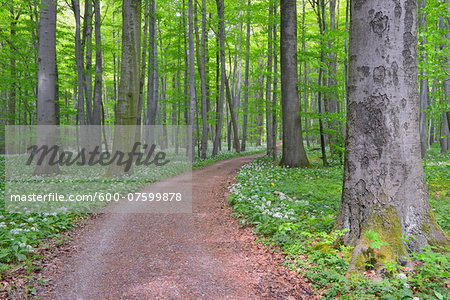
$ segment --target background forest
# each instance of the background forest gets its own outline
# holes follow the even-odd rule
[[[271,143],[272,130],[281,131],[280,120],[279,13],[274,1],[233,1],[224,3],[226,100],[220,100],[221,70],[220,60],[219,23],[216,3],[209,1],[195,1],[193,8],[193,44],[195,72],[195,136],[200,155],[202,135],[213,141],[218,133],[231,148],[234,131],[232,119],[236,118],[237,133],[242,151],[249,142],[259,145],[267,140]],[[58,1],[57,36],[57,115],[59,124],[114,124],[121,64],[122,1],[98,1],[82,3],[75,1]],[[298,89],[301,105],[304,136],[308,145],[322,134],[336,157],[342,155],[345,124],[345,100],[348,42],[348,4],[344,1],[305,1],[298,1]],[[141,93],[139,119],[142,124],[189,124],[189,62],[188,9],[185,1],[143,1],[140,88]],[[16,1],[1,4],[0,85],[2,124],[37,124],[37,87],[40,2],[36,1]],[[444,83],[448,75],[445,68],[448,51],[448,16],[444,0],[420,1],[420,43],[421,133],[424,150],[436,141],[441,143],[442,153],[448,150],[448,132]],[[207,110],[203,116],[202,104]]]
[[[264,152],[268,155],[243,166],[230,190],[229,202],[242,227],[250,225],[268,247],[284,251],[286,263],[312,285],[318,295],[333,298],[440,299],[448,297],[450,273],[448,259],[448,235],[450,226],[449,195],[450,41],[450,4],[448,0],[417,0],[418,83],[415,60],[415,31],[406,25],[413,1],[403,1],[405,25],[391,16],[398,13],[369,10],[366,25],[355,7],[373,4],[364,1],[316,0],[281,1],[275,0],[151,0],[133,1],[111,0],[19,0],[0,3],[0,154],[5,154],[5,128],[9,125],[133,125],[192,125],[192,148],[185,151],[196,169],[218,160],[249,153]],[[35,294],[36,270],[40,270],[39,254],[64,241],[63,232],[89,215],[70,212],[19,214],[7,210],[0,204],[0,279],[10,285],[8,293]],[[152,175],[138,183],[119,178],[119,182],[98,177],[86,187],[66,180],[65,184],[75,191],[90,192],[105,189],[120,195],[133,192],[162,178]],[[57,3],[56,48],[40,38],[50,36],[52,3]],[[368,25],[372,31],[367,33],[368,41],[359,42],[356,33],[350,41],[349,32]],[[358,260],[357,248],[365,242],[374,259]],[[398,232],[389,237],[390,211],[398,218]],[[375,49],[366,55],[360,49],[378,43],[388,56]],[[419,124],[422,161],[417,146],[415,115]],[[349,277],[348,271],[357,264],[364,271]],[[18,273],[27,280],[16,286],[11,284]],[[389,48],[391,38],[407,48]],[[167,168],[163,177],[170,177],[181,171]],[[47,75],[55,79],[55,84],[41,85]],[[419,85],[420,111],[418,115],[415,95]],[[405,234],[405,227],[417,234],[417,239]],[[372,93],[364,100],[354,91]],[[103,132],[101,139],[121,140]],[[416,206],[420,208],[412,214],[403,208]],[[1,180],[0,195],[5,196],[5,184]],[[395,6],[397,1],[385,1],[386,7]],[[283,150],[280,163],[276,145]],[[293,28],[297,30],[296,43],[288,40],[295,36]],[[377,201],[381,210],[370,210]],[[158,146],[163,150],[165,141],[158,140]],[[351,227],[346,220],[358,220]],[[348,236],[355,239],[337,243]],[[386,252],[391,260],[382,261]],[[409,255],[407,263],[402,255]],[[42,242],[51,237],[51,243]]]

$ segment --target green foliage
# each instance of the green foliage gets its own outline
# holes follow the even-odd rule
[[[363,274],[352,274],[348,276],[347,272],[353,248],[340,245],[335,242],[346,232],[342,231],[333,231],[334,221],[339,207],[342,181],[342,165],[335,163],[329,168],[320,168],[321,163],[318,152],[309,150],[308,154],[314,166],[309,169],[287,169],[273,164],[268,157],[261,158],[243,167],[237,177],[237,183],[232,186],[229,201],[242,225],[252,225],[257,233],[263,236],[265,244],[281,246],[287,255],[286,263],[322,291],[320,295],[328,299],[411,299],[416,296],[422,299],[448,299],[449,295],[446,287],[449,283],[450,271],[449,254],[434,252],[429,247],[420,253],[412,253],[411,258],[416,266],[413,270],[401,266],[396,262],[391,263],[385,262],[386,276],[378,280],[372,280],[370,270]],[[447,214],[449,207],[448,194],[448,176],[449,156],[440,154],[434,147],[424,162],[428,186],[430,191],[432,206],[440,225],[448,232],[449,226]],[[369,229],[364,235],[369,241],[373,252],[388,244],[381,239],[379,233]]]
[[[387,243],[381,240],[378,232],[375,232],[371,230],[367,230],[365,233],[366,238],[371,242],[370,247],[373,249],[380,249],[382,245],[387,245]]]

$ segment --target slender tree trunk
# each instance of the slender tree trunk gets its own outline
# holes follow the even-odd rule
[[[269,7],[268,24],[267,28],[268,36],[267,69],[266,84],[266,97],[265,101],[266,115],[266,133],[267,155],[272,157],[272,103],[271,99],[272,93],[271,89],[272,83],[272,53],[273,49],[272,42],[272,36],[273,32],[272,23],[273,8],[272,1],[269,1]]]
[[[148,69],[147,88],[147,108],[146,125],[150,125],[149,132],[145,131],[146,137],[145,139],[148,145],[155,143],[154,134],[154,128],[153,126],[157,124],[157,101],[156,97],[157,93],[157,78],[156,71],[157,61],[157,57],[155,54],[155,47],[157,46],[155,33],[156,29],[156,5],[155,0],[150,0],[149,5],[149,27],[148,31],[149,37]]]
[[[450,60],[449,56],[447,54],[447,57],[445,67],[446,72],[447,76],[445,80],[444,81],[444,92],[447,102],[448,107],[450,107]],[[450,14],[450,0],[446,0],[447,6],[447,29],[446,38],[449,42],[446,45],[447,51],[450,51],[450,18],[448,17]],[[449,133],[450,131],[450,108],[446,111],[447,127]]]
[[[278,67],[278,63],[277,54],[278,50],[277,37],[277,22],[275,21],[273,25],[273,45],[274,67],[274,81],[273,85],[272,106],[273,110],[272,115],[272,157],[275,162],[277,159],[277,136],[276,138],[277,130],[277,112],[276,108],[278,103],[277,100]],[[277,11],[277,1],[274,1],[274,8],[273,10],[274,18],[276,21]]]
[[[144,92],[146,68],[147,49],[148,45],[147,44],[147,40],[149,20],[149,1],[145,0],[144,17],[143,41],[141,61],[141,71],[140,75],[139,94],[138,113],[138,117],[136,129],[136,141],[141,141],[141,128],[143,112],[144,96],[145,98]]]
[[[307,147],[310,147],[310,138],[308,134],[308,114],[307,116],[309,104],[308,97],[308,76],[307,63],[306,58],[304,58],[303,65],[304,72],[303,77],[303,83],[304,95],[303,93],[305,120],[305,138],[307,143]],[[306,0],[303,0],[302,3],[303,12],[302,13],[302,50],[304,54],[306,50],[305,30],[306,30],[305,22],[306,16]]]
[[[206,159],[208,142],[208,130],[207,113],[208,109],[207,100],[206,73],[205,75],[206,50],[206,39],[207,31],[206,27],[207,23],[206,16],[206,1],[202,0],[202,23],[201,46],[201,58],[200,62],[199,67],[201,82],[201,91],[202,129],[201,157],[202,159]]]
[[[282,112],[283,134],[283,152],[281,161],[281,165],[292,167],[308,167],[309,163],[306,154],[303,143],[300,113],[300,107],[298,99],[297,82],[298,77],[297,70],[297,12],[295,0],[281,0],[280,8],[281,16],[281,28],[280,26],[281,36],[280,44],[281,52],[281,100]]]
[[[247,22],[246,45],[246,50],[245,73],[244,86],[245,94],[244,98],[243,117],[243,128],[242,139],[241,150],[243,153],[246,149],[247,132],[248,112],[248,107],[249,85],[249,69],[250,35],[250,20],[251,22],[250,14],[250,10],[251,0],[248,0],[247,7]]]
[[[323,93],[319,89],[318,94],[318,104],[319,122],[320,140],[322,157],[323,165],[328,167],[328,163],[326,153],[326,146],[324,130],[323,121],[323,115],[324,113],[322,109],[322,99]],[[324,0],[320,0],[320,4],[317,8],[317,13],[320,33],[323,37],[326,31],[325,26],[325,17],[324,19],[325,4]],[[322,84],[323,74],[324,72],[321,66],[324,64],[324,54],[323,50],[324,36],[321,40],[321,44],[320,61],[319,71],[318,86],[321,88]],[[325,107],[326,109],[326,102]]]
[[[194,163],[195,159],[195,131],[194,124],[196,99],[195,90],[195,56],[194,39],[193,16],[193,7],[192,0],[188,0],[188,7],[189,29],[189,86],[190,104],[189,119],[189,123],[191,127],[191,138],[189,156],[192,163]]]
[[[77,114],[80,125],[86,124],[84,113],[84,92],[83,81],[84,59],[81,38],[81,32],[80,9],[79,0],[72,0],[72,9],[74,13],[76,26],[75,39],[75,52],[77,71],[78,100],[77,109]]]
[[[102,63],[101,40],[101,27],[100,4],[100,0],[94,0],[95,28],[96,55],[95,68],[95,77],[94,90],[92,124],[96,126],[93,128],[94,132],[92,132],[93,136],[93,145],[101,145],[101,128],[103,112],[102,107],[102,77],[103,67]]]
[[[426,157],[427,153],[427,117],[425,111],[427,107],[428,97],[428,80],[426,71],[423,71],[421,75],[420,84],[420,115],[419,126],[421,146],[421,154],[422,158]],[[426,0],[419,0],[419,23],[418,21],[419,31],[426,32],[426,21],[425,14]],[[422,62],[425,63],[427,59],[426,51],[424,48],[423,52],[424,52],[421,58]],[[420,44],[422,47],[427,43],[425,36],[420,40]]]
[[[213,151],[212,155],[213,157],[217,155],[222,134],[223,110],[223,105],[225,94],[226,67],[225,66],[225,36],[224,13],[224,5],[223,0],[216,0],[217,7],[219,20],[219,26],[220,58],[221,73],[220,76],[220,90],[218,106],[218,123],[216,129],[216,135],[213,146]]]
[[[86,51],[85,62],[84,78],[83,80],[85,97],[87,124],[93,124],[93,119],[92,112],[93,114],[92,106],[93,108],[92,101],[93,100],[92,93],[92,44],[92,17],[93,13],[92,6],[92,1],[85,1],[85,10],[83,28],[83,47]]]
[[[230,110],[230,115],[231,121],[233,128],[233,146],[237,153],[240,153],[239,136],[239,132],[237,124],[237,122],[232,103],[232,99],[229,85],[228,78],[226,78],[226,96],[228,101],[228,105]]]
[[[349,270],[362,270],[369,261],[377,269],[382,268],[384,262],[399,262],[402,266],[408,262],[403,258],[412,250],[419,250],[427,244],[449,246],[450,242],[448,237],[437,224],[429,203],[421,158],[418,120],[419,110],[417,55],[417,7],[415,1],[403,0],[395,2],[388,0],[376,0],[363,2],[351,1],[349,80],[349,95],[347,109],[347,130],[345,154],[344,179],[341,205],[336,222],[336,229],[348,229],[343,238],[344,244],[355,246]],[[374,251],[366,234],[368,230],[376,231],[387,244]],[[403,237],[415,236],[407,243]],[[383,54],[389,52],[389,57]]]

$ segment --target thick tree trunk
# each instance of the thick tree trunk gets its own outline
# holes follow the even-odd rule
[[[417,50],[417,9],[416,2],[408,0],[394,2],[389,0],[375,0],[363,2],[351,1],[349,72],[349,95],[347,109],[347,130],[344,171],[344,180],[341,205],[336,222],[336,229],[348,229],[343,238],[344,244],[355,246],[349,271],[363,268],[369,260],[377,269],[382,267],[383,261],[405,263],[404,257],[409,251],[418,250],[427,244],[438,245],[449,245],[449,238],[437,224],[429,204],[420,151],[419,126],[419,108]],[[366,234],[369,229],[380,234],[380,239],[388,243],[375,252],[370,246],[370,241]],[[407,242],[403,239],[410,236],[416,237]]]
[[[57,71],[56,64],[56,28],[57,6],[56,0],[42,0],[41,4],[40,19],[39,46],[38,53],[39,57],[38,90],[37,115],[37,125],[57,125],[56,107],[55,103]],[[38,146],[47,146],[50,148],[56,144],[56,128],[53,126],[39,126],[37,130],[38,138]],[[60,173],[58,165],[50,165],[47,157],[42,164],[37,164],[33,175],[48,176]]]
[[[281,48],[281,98],[282,112],[283,134],[283,151],[282,158],[280,163],[285,166],[294,167],[308,167],[309,163],[306,154],[303,143],[300,113],[300,107],[298,99],[297,84],[298,75],[297,72],[297,12],[295,0],[281,0],[280,8],[281,16],[281,38],[280,42]]]
[[[138,111],[140,75],[140,68],[141,22],[141,0],[123,0],[122,17],[123,22],[122,35],[122,63],[119,87],[118,96],[117,111],[115,121],[115,125],[113,148],[113,153],[120,151],[128,154],[132,149],[135,142],[135,130],[134,126],[128,126],[137,124],[138,115]],[[107,172],[106,176],[123,176],[121,175],[132,173],[133,169],[125,171],[123,166],[111,164]]]

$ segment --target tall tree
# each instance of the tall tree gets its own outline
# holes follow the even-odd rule
[[[426,156],[427,152],[427,139],[426,135],[427,131],[427,116],[425,111],[427,107],[429,90],[428,87],[428,80],[427,76],[426,71],[422,70],[420,81],[420,115],[419,126],[421,146],[421,154],[422,158]],[[426,0],[419,0],[419,12],[420,14],[418,24],[419,28],[422,32],[426,32],[426,18],[425,14]],[[426,43],[426,38],[424,34],[420,41],[420,45],[423,47]],[[425,62],[427,58],[425,49],[423,49],[422,57],[421,58],[422,62]]]
[[[429,204],[421,158],[418,122],[419,108],[417,56],[417,6],[415,1],[407,0],[396,1],[384,0],[364,1],[366,2],[351,1],[349,81],[347,112],[347,129],[342,199],[339,213],[336,221],[336,229],[348,229],[343,238],[344,244],[355,246],[349,270],[361,269],[369,261],[378,269],[384,261],[406,263],[403,258],[409,251],[418,250],[427,244],[436,245],[450,245],[449,238],[437,224]],[[366,234],[370,230],[377,232],[385,243],[378,251],[371,250],[370,241]],[[407,242],[404,238],[415,236]]]
[[[135,136],[136,132],[134,126],[128,126],[137,124],[138,114],[140,71],[141,25],[141,0],[123,0],[122,17],[123,22],[122,33],[122,62],[115,122],[113,149],[113,153],[120,151],[124,153],[130,153],[135,143]],[[123,166],[111,164],[107,172],[106,176],[121,176],[127,173],[131,173],[132,169],[125,171]]]
[[[271,98],[272,94],[271,92],[272,82],[272,66],[273,68],[272,62],[273,54],[272,56],[273,49],[272,42],[273,26],[272,28],[273,16],[273,6],[272,1],[269,1],[269,6],[268,23],[267,30],[268,34],[267,61],[266,92],[266,99],[265,103],[266,113],[266,132],[267,154],[268,156],[272,156],[272,111],[272,107],[273,103],[271,102]]]
[[[189,124],[191,127],[191,140],[189,144],[190,148],[188,154],[189,152],[189,157],[192,164],[195,160],[195,141],[194,143],[195,135],[195,131],[194,124],[196,100],[195,89],[195,55],[194,40],[193,7],[192,0],[188,0],[188,8],[189,30],[189,97],[190,101],[189,120]]]
[[[298,98],[297,83],[298,76],[297,67],[297,13],[296,0],[281,0],[280,6],[281,20],[280,33],[281,31],[280,44],[281,88],[281,99],[282,113],[283,135],[283,146],[281,164],[290,167],[308,167],[309,163],[306,154],[303,143],[300,113],[300,107]]]
[[[245,96],[244,96],[243,119],[243,124],[242,128],[243,128],[242,138],[241,151],[245,151],[246,147],[247,133],[248,111],[249,86],[249,73],[250,39],[250,20],[251,22],[250,14],[250,10],[251,0],[248,0],[247,7],[247,16],[246,39],[246,54],[245,65],[244,86]]]
[[[207,30],[206,7],[206,1],[202,0],[202,23],[201,46],[201,58],[199,66],[200,66],[201,89],[201,93],[202,127],[202,143],[201,150],[202,148],[201,157],[202,159],[206,159],[206,155],[208,142],[208,131],[207,112],[208,108],[207,101],[207,97],[206,74],[205,70],[206,56]]]
[[[100,127],[103,114],[102,107],[102,77],[103,67],[101,45],[101,25],[100,4],[100,0],[94,0],[95,26],[95,37],[96,49],[95,70],[95,76],[94,91],[93,102],[92,125],[96,126],[94,128],[93,126],[92,137],[93,138],[92,143],[94,145],[101,145],[101,132]]]
[[[212,157],[216,156],[218,152],[221,140],[222,134],[223,110],[223,106],[225,94],[225,82],[226,78],[225,55],[225,35],[224,12],[224,5],[223,0],[216,0],[217,7],[219,20],[219,40],[220,72],[220,86],[218,106],[217,112],[218,116],[215,139],[213,144],[213,148]]]
[[[39,57],[38,86],[37,119],[37,125],[57,125],[56,105],[55,103],[56,89],[57,70],[56,63],[56,30],[57,8],[56,0],[42,0],[41,5],[40,17],[39,46],[38,53]],[[39,126],[37,130],[39,146],[48,146],[49,148],[56,145],[55,126]],[[50,165],[47,156],[43,163],[37,165],[34,171],[34,175],[40,175],[45,176],[61,173],[57,164]]]
[[[447,105],[450,107],[450,57],[448,56],[447,55],[446,63],[445,67],[447,76],[444,82],[444,93],[447,101]],[[450,0],[446,0],[447,8],[447,18],[446,22],[447,24],[447,28],[446,39],[448,40],[447,47],[447,51],[450,51],[450,45],[449,47],[450,41]],[[448,132],[450,132],[450,108],[446,111],[446,113]]]

